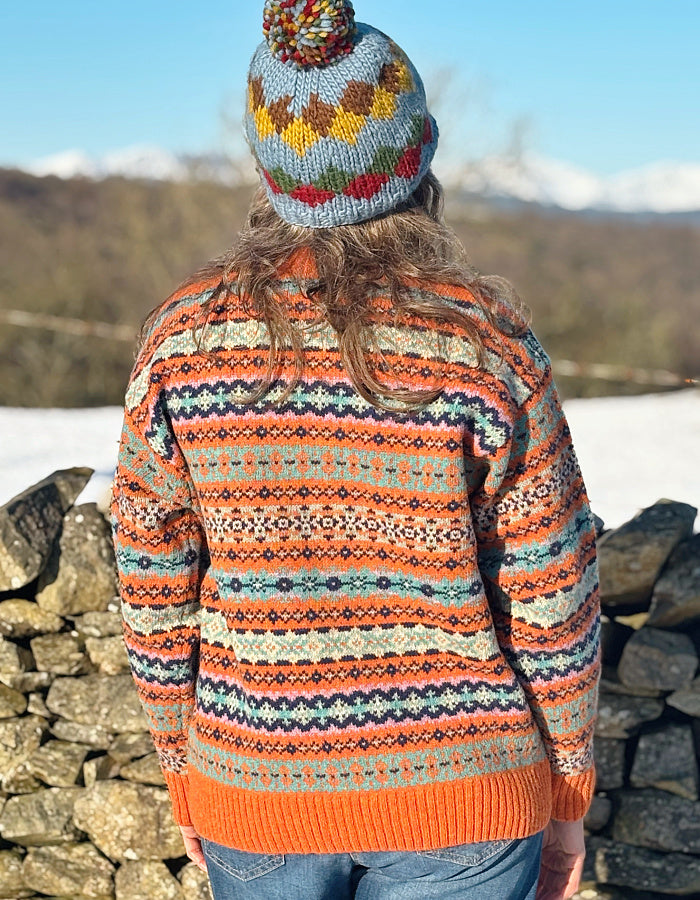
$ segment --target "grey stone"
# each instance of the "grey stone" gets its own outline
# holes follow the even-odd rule
[[[12,718],[25,712],[27,708],[27,700],[24,694],[3,684],[0,684],[0,718]]]
[[[33,667],[33,659],[30,651],[25,648],[0,635],[0,675],[22,673]]]
[[[618,675],[621,682],[631,687],[638,686],[670,691],[678,690],[688,686],[691,682],[698,666],[698,657],[692,640],[688,635],[661,630],[647,626],[638,631],[627,641],[618,666]]]
[[[152,860],[146,861],[127,861],[120,866],[115,876],[116,900],[186,900],[182,887],[163,862]]]
[[[130,762],[123,765],[120,770],[120,777],[130,781],[146,784],[163,785],[166,783],[159,763],[157,754],[154,752],[139,759]]]
[[[31,793],[10,797],[4,807],[0,819],[0,832],[4,839],[24,846],[56,844],[79,840],[82,836],[73,823],[74,805],[85,789],[81,787],[70,787],[64,788],[50,787],[37,790]]]
[[[607,797],[596,794],[592,798],[590,807],[584,818],[584,827],[588,830],[594,832],[601,831],[607,824],[610,819],[612,811],[612,801]]]
[[[700,858],[680,853],[665,853],[627,844],[597,836],[590,836],[587,841],[587,871],[593,870],[595,879],[599,883],[630,887],[639,890],[658,892],[662,895],[690,895],[700,890]]]
[[[119,607],[115,609],[110,609],[103,611],[89,611],[83,614],[72,617],[74,628],[83,638],[92,637],[104,637],[122,634],[122,619]]]
[[[657,719],[663,713],[664,703],[661,699],[633,696],[625,696],[600,691],[598,702],[597,718],[595,726],[595,735],[606,738],[626,738],[637,732],[639,728],[643,723]]]
[[[28,769],[26,762],[15,767],[14,772],[6,774],[3,780],[3,787],[9,793],[14,795],[31,793],[43,787],[41,783]]]
[[[139,732],[147,729],[148,723],[130,674],[114,675],[90,674],[79,678],[58,678],[54,680],[46,698],[46,703],[50,711],[82,723],[99,726],[105,729],[117,732]]]
[[[18,900],[32,896],[33,892],[24,882],[22,875],[22,869],[23,855],[15,848],[11,849],[0,850],[0,900]]]
[[[103,674],[117,674],[130,671],[129,660],[122,635],[102,637],[87,637],[86,642],[86,648],[91,661]]]
[[[96,782],[75,804],[74,820],[78,827],[86,831],[94,844],[113,860],[126,859],[137,860],[178,858],[185,855],[184,845],[180,831],[173,818],[171,803],[166,789],[114,780]]]
[[[620,787],[624,784],[625,774],[625,763],[626,741],[613,738],[594,736],[594,755],[596,778],[595,787],[597,791],[604,791]]]
[[[28,771],[45,783],[52,786],[66,787],[75,785],[81,772],[82,766],[85,758],[92,748],[88,746],[70,742],[55,740],[50,740],[41,746],[31,755],[26,764]]]
[[[186,900],[213,900],[213,896],[211,890],[208,875],[191,862],[185,865],[178,874],[184,893]]]
[[[56,538],[60,531],[64,516],[84,487],[93,473],[91,468],[75,468],[56,472],[21,493],[0,508],[0,591],[5,592],[19,589],[35,579],[45,566]]]
[[[103,727],[86,723],[81,723],[60,717],[52,724],[50,729],[52,734],[59,739],[76,743],[87,744],[92,748],[106,750],[114,739],[114,734]]]
[[[691,716],[700,718],[700,676],[697,676],[688,687],[674,692],[666,697],[667,704]]]
[[[42,738],[46,731],[46,721],[38,716],[26,715],[12,719],[0,720],[0,786],[4,790],[9,790],[7,783],[11,782],[18,770],[39,746]]]
[[[83,644],[77,635],[69,633],[60,633],[35,636],[30,642],[31,647],[38,670],[64,675],[75,675],[89,671],[91,667]]]
[[[599,688],[601,692],[617,694],[627,696],[658,697],[663,699],[664,693],[661,689],[637,685],[627,685],[619,680],[617,669],[607,665],[603,665]]]
[[[618,805],[613,822],[612,837],[616,840],[655,850],[700,854],[700,803],[674,796],[662,790],[645,789],[631,792],[623,791],[618,794]]]
[[[633,787],[642,788],[652,787],[667,791],[689,800],[698,800],[699,776],[692,729],[689,725],[668,723],[662,731],[642,734],[639,738],[630,775],[630,783]]]
[[[677,545],[691,535],[697,510],[688,504],[661,499],[651,507],[643,510],[633,519],[621,527],[604,533],[597,541],[600,572],[601,602],[605,611],[635,611],[648,609],[653,587],[666,561]]]
[[[25,883],[36,891],[62,896],[71,896],[95,900],[114,896],[114,876],[115,866],[87,841],[78,843],[67,843],[60,846],[44,846],[31,848],[25,858],[22,872]]]
[[[116,760],[121,763],[127,763],[132,760],[142,757],[154,752],[154,745],[152,735],[147,730],[139,733],[121,734],[117,736],[109,747],[109,754]]]
[[[0,674],[0,681],[10,687],[23,693],[27,693],[48,687],[51,683],[53,679],[53,674],[46,672],[42,672],[30,671],[26,672],[13,674]]]
[[[117,777],[120,773],[120,764],[108,754],[86,760],[83,766],[83,780],[86,787],[91,787],[98,781],[102,781]]]
[[[700,619],[700,533],[678,546],[672,554],[664,571],[655,585],[652,596],[648,624],[660,627],[681,627]]]
[[[39,693],[31,692],[27,698],[27,712],[49,719],[52,718],[52,715],[46,706],[43,695]]]
[[[50,557],[39,578],[36,597],[38,605],[44,609],[61,615],[82,613],[93,610],[105,610],[117,593],[117,580],[111,531],[107,522],[94,503],[74,507],[65,514],[59,540],[55,544]]]
[[[41,609],[35,602],[23,598],[13,597],[0,602],[0,634],[15,637],[25,637],[50,632],[59,632],[63,624],[61,617],[51,612]]]

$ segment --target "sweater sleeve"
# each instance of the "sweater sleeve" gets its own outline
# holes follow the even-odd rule
[[[187,752],[188,724],[193,712],[199,653],[199,587],[207,550],[187,465],[170,430],[169,421],[160,396],[136,404],[135,397],[140,379],[133,380],[127,399],[112,498],[111,511],[120,593],[123,634],[133,679],[146,716],[172,802],[174,818],[179,825],[191,825],[188,803]]]
[[[589,810],[595,786],[593,743],[600,674],[600,616],[595,531],[585,489],[569,430],[548,365],[543,379],[526,401],[516,408],[510,439],[471,502],[478,549],[479,566],[489,599],[497,639],[505,657],[522,686],[544,742],[552,773],[552,819],[576,821]]]

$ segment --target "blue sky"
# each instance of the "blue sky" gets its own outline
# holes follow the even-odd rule
[[[388,32],[409,53],[430,87],[448,79],[450,87],[436,113],[446,139],[443,153],[475,155],[504,148],[519,127],[527,149],[607,174],[661,160],[700,161],[700,53],[700,4],[695,0],[589,0],[585,3],[497,0],[486,3],[420,3],[415,0],[355,0],[356,16]],[[155,144],[176,152],[203,152],[222,148],[227,132],[221,121],[224,109],[236,120],[241,106],[248,60],[261,35],[262,0],[205,0],[183,3],[160,0],[49,3],[44,0],[7,0],[0,9],[0,165],[18,164],[75,147],[96,155],[133,144]]]

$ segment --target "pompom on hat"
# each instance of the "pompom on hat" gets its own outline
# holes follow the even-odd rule
[[[281,217],[292,224],[316,228],[356,223],[388,213],[412,194],[430,167],[437,145],[438,128],[427,108],[425,92],[420,76],[404,52],[381,31],[355,21],[352,3],[344,0],[267,0],[264,9],[264,42],[259,45],[250,63],[247,106],[244,123],[247,138],[274,208]]]
[[[267,2],[265,6],[263,30],[272,53],[283,62],[292,61],[300,66],[323,65],[342,55],[352,51],[356,27],[352,4],[343,0],[328,0],[324,2],[291,2]]]

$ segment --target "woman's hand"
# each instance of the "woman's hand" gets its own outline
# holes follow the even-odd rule
[[[536,896],[536,900],[567,900],[575,894],[579,887],[584,865],[585,849],[583,819],[571,822],[561,821],[551,819],[545,829],[543,842],[541,866]]]
[[[203,871],[207,873],[206,862],[202,850],[200,837],[193,826],[184,826],[180,825],[179,827],[182,834],[185,847],[188,858]]]

